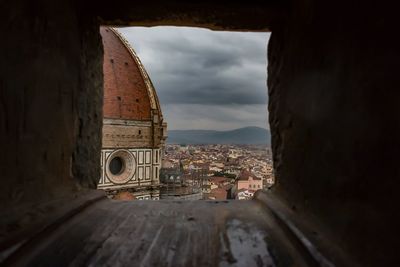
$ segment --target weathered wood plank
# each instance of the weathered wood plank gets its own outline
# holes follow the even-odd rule
[[[307,266],[298,250],[289,242],[276,220],[265,207],[256,201],[133,201],[129,202],[102,200],[88,208],[63,224],[48,235],[37,238],[22,250],[15,253],[6,263],[10,265],[28,266]]]

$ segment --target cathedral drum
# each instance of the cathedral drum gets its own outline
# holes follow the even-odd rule
[[[110,181],[116,184],[124,184],[131,180],[135,174],[136,170],[136,164],[137,166],[136,160],[133,154],[126,150],[121,149],[113,152],[108,158],[106,162],[106,174]]]

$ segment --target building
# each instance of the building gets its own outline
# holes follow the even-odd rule
[[[208,194],[206,199],[213,200],[226,200],[227,198],[227,191],[223,188],[218,187],[218,188],[211,189],[211,192]]]
[[[103,70],[104,74],[104,95],[101,164],[102,172],[98,187],[114,194],[122,190],[137,191],[140,187],[142,193],[138,192],[134,195],[140,195],[139,199],[157,199],[159,195],[147,194],[141,194],[159,187],[159,173],[161,166],[161,160],[166,138],[166,124],[163,119],[162,113],[155,89],[146,71],[132,48],[128,43],[115,29],[107,27],[101,27],[100,32],[103,40],[104,52]]]
[[[166,168],[162,168],[160,172],[160,182],[164,184],[182,184],[183,182],[183,171],[181,167],[175,166],[176,167]]]
[[[243,188],[239,190],[238,190],[236,195],[236,199],[239,200],[249,200],[253,198],[254,196],[255,191],[253,190]]]
[[[255,191],[263,188],[263,183],[262,179],[253,174],[251,171],[247,170],[243,170],[236,181],[236,190],[246,189]]]

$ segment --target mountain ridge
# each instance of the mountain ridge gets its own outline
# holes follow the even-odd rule
[[[170,144],[270,144],[270,134],[269,130],[260,127],[252,126],[245,127],[226,131],[212,130],[169,130],[168,133],[167,143]]]

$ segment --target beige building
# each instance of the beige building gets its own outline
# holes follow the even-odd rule
[[[160,194],[154,193],[159,185],[159,174],[161,166],[161,160],[166,138],[166,125],[163,118],[156,92],[148,75],[138,57],[125,39],[114,29],[102,26],[100,30],[103,39],[104,53],[104,61],[103,65],[104,79],[103,135],[101,161],[102,172],[98,187],[114,193],[124,190],[128,190],[134,193],[136,199],[157,199]]]
[[[236,190],[239,191],[242,189],[254,190],[255,191],[263,188],[263,183],[262,179],[258,177],[251,172],[247,170],[243,170],[236,181]]]

